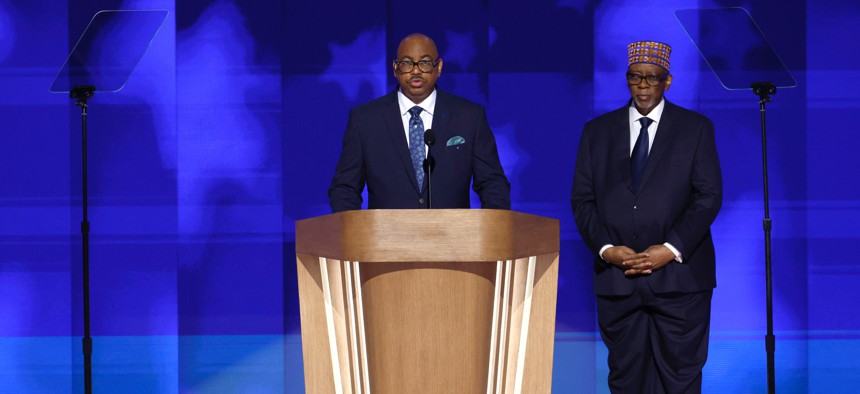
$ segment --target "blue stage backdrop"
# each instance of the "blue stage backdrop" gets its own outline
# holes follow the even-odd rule
[[[125,87],[117,93],[97,93],[89,105],[89,139],[93,360],[96,393],[304,393],[294,247],[294,221],[329,213],[326,194],[350,108],[395,89],[390,67],[399,38],[416,31],[435,37],[445,62],[439,87],[485,105],[512,185],[513,209],[559,219],[562,233],[553,390],[558,393],[606,393],[606,350],[597,336],[590,258],[576,231],[569,204],[574,159],[583,122],[626,103],[626,43],[652,38],[671,43],[674,82],[667,99],[707,115],[715,122],[725,184],[725,204],[713,227],[718,254],[718,287],[715,292],[710,354],[703,385],[707,393],[765,393],[765,298],[762,164],[758,98],[748,91],[724,91],[674,16],[676,9],[742,6],[748,10],[799,83],[796,88],[779,90],[767,111],[773,254],[777,389],[784,393],[850,392],[860,372],[860,319],[855,302],[860,296],[860,267],[839,253],[860,240],[860,188],[855,160],[860,137],[849,131],[860,107],[860,59],[853,33],[860,22],[860,5],[854,0],[723,1],[445,0],[435,3],[267,0],[241,1],[0,0],[0,118],[4,122],[0,163],[0,393],[82,393],[81,152],[80,110],[68,96],[47,91],[69,52],[95,12],[104,9],[168,9],[169,15]]]

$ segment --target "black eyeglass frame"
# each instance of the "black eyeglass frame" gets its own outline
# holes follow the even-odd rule
[[[643,79],[651,86],[655,86],[668,79],[669,73],[667,73],[660,75],[653,74],[643,75],[637,73],[627,72],[625,75],[629,85],[639,85]]]
[[[420,61],[405,60],[401,61],[397,59],[394,59],[394,62],[398,71],[402,74],[413,72],[413,71],[417,64],[419,70],[423,73],[428,73],[433,71],[433,70],[438,64],[442,57],[438,57],[434,60],[418,60]],[[408,70],[404,70],[402,66],[407,65],[409,66]],[[421,65],[429,65],[426,71]]]

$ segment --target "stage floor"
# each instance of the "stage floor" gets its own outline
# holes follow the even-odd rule
[[[94,392],[129,393],[304,393],[300,336],[245,335],[241,336],[184,336],[94,337]],[[823,393],[844,392],[860,374],[860,338],[853,332],[819,332],[815,333],[777,333],[776,367],[777,389],[782,393]],[[2,337],[0,345],[0,393],[83,393],[82,363],[80,338],[62,337]],[[713,332],[709,360],[704,372],[704,393],[766,393],[766,367],[762,332]],[[553,383],[553,393],[607,393],[605,378],[607,371],[605,364],[606,352],[596,333],[578,333],[562,332],[556,334]]]

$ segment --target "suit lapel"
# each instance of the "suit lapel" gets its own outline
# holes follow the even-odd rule
[[[634,192],[631,182],[631,167],[630,152],[631,150],[629,118],[629,111],[630,101],[627,105],[616,111],[616,116],[612,133],[611,147],[612,151],[612,161],[619,164],[619,168],[623,181],[629,189]]]
[[[640,191],[648,181],[661,157],[666,151],[672,140],[672,135],[675,130],[673,121],[676,114],[674,106],[666,100],[660,122],[658,125],[657,132],[654,142],[650,150],[640,185]]]
[[[400,158],[407,176],[408,176],[416,192],[419,190],[409,150],[408,143],[402,121],[397,95],[397,90],[387,95],[383,101],[385,105],[383,117],[386,125],[387,131],[392,140],[395,150]]]
[[[432,129],[437,138],[436,143],[430,148],[431,154],[437,162],[440,161],[441,157],[444,153],[447,142],[450,137],[450,131],[448,127],[451,117],[451,107],[448,95],[437,88],[436,90],[437,94],[435,106],[433,110],[433,118]]]

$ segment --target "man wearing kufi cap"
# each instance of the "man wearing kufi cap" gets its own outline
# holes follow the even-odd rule
[[[602,338],[608,350],[609,388],[614,393],[701,393],[702,369],[707,358],[711,297],[716,284],[715,255],[710,229],[722,203],[722,181],[712,122],[705,116],[670,103],[663,96],[672,84],[670,69],[671,46],[657,41],[638,41],[628,45],[628,67],[625,77],[632,98],[626,105],[587,122],[583,129],[577,154],[571,202],[577,226],[583,240],[594,255],[594,289],[597,296],[598,322]]]

